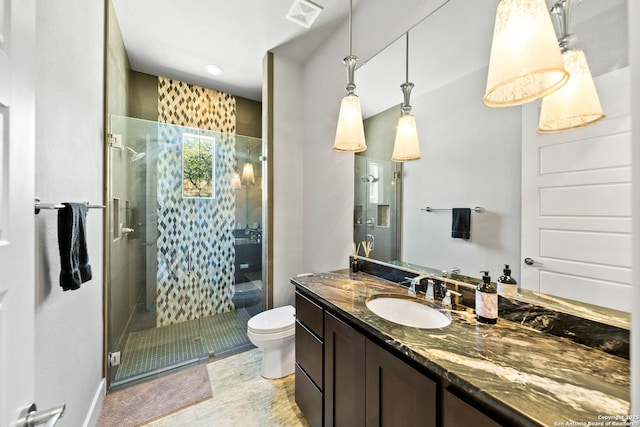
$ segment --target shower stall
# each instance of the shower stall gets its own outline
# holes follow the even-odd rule
[[[264,310],[264,290],[262,272],[263,240],[262,140],[254,138],[112,115],[109,119],[107,165],[107,291],[106,295],[107,317],[108,379],[111,389],[169,370],[252,347],[246,335],[246,323],[251,316]]]

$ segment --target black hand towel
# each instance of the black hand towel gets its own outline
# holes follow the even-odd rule
[[[91,267],[88,258],[86,238],[86,220],[87,208],[84,203],[64,203],[64,207],[58,211],[58,241],[61,265],[60,280],[60,285],[64,291],[79,289],[82,283],[89,281],[92,277]]]
[[[469,208],[452,208],[452,228],[451,237],[456,238],[469,239],[470,237],[471,209]]]

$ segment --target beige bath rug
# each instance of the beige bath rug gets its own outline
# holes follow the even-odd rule
[[[187,407],[211,398],[212,393],[206,364],[201,364],[168,375],[107,394],[98,423],[98,427],[132,427],[139,426]]]

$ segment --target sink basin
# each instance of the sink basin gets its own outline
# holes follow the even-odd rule
[[[427,305],[426,302],[410,296],[379,294],[381,295],[375,295],[366,301],[366,305],[370,311],[385,319],[398,324],[419,328],[431,329],[447,327],[451,322],[451,317],[445,312]]]

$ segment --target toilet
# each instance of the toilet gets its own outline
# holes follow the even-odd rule
[[[287,305],[262,312],[250,318],[247,324],[247,335],[250,341],[257,347],[263,350],[263,354],[261,375],[266,378],[280,378],[292,374],[295,367],[295,307]]]

